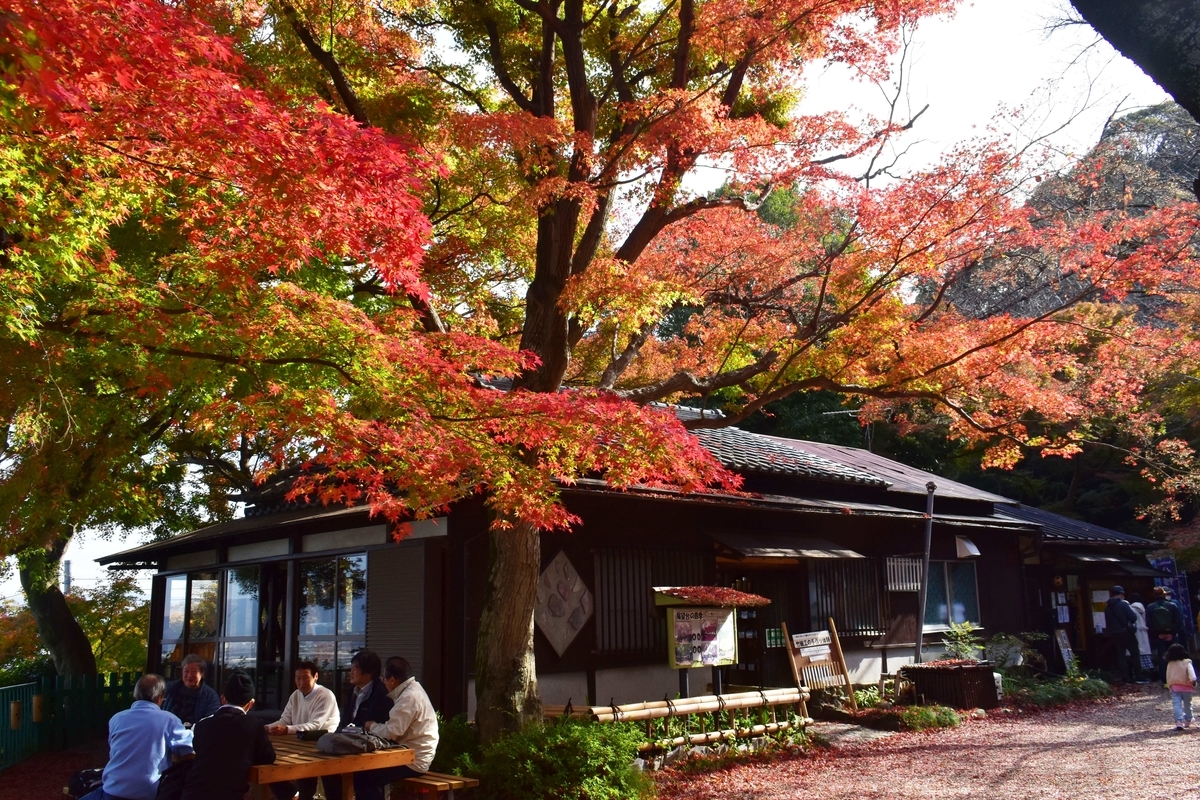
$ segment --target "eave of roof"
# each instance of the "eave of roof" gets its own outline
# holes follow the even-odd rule
[[[1022,504],[997,506],[996,515],[1016,520],[1020,520],[1040,526],[1043,543],[1050,544],[1091,544],[1150,549],[1162,548],[1163,543],[1121,532]]]
[[[267,531],[289,525],[315,522],[370,514],[369,508],[365,506],[354,506],[341,508],[309,507],[267,515],[243,517],[209,526],[96,559],[102,565],[115,563],[144,562],[156,559],[167,552],[192,544],[250,532]]]
[[[775,438],[742,430],[734,427],[696,429],[691,432],[723,465],[732,470],[799,477],[812,480],[828,481],[880,488],[885,488],[889,485],[887,480],[852,466],[784,444]]]

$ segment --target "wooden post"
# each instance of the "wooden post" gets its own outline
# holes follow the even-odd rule
[[[21,725],[22,707],[22,702],[19,700],[10,701],[10,730],[16,731],[20,730]]]
[[[857,712],[858,708],[854,696],[854,692],[850,677],[840,642],[835,623],[833,618],[829,616],[828,623],[832,641],[833,649],[845,680],[848,698],[853,711]]]
[[[788,661],[791,668],[796,685],[798,689],[803,690],[804,687],[802,677],[798,668],[795,660],[792,656],[792,641],[787,627],[786,622],[781,622],[782,628],[782,632],[789,657]],[[801,693],[801,698],[798,704],[801,718],[808,718],[806,703]]]

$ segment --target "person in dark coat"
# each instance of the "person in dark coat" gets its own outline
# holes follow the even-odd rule
[[[352,658],[350,668],[347,676],[353,688],[342,709],[340,729],[352,724],[365,731],[367,722],[387,723],[394,702],[388,695],[388,689],[381,680],[382,664],[380,657],[372,651],[364,649],[357,652]],[[342,800],[341,775],[322,777],[326,800]]]
[[[1117,671],[1121,678],[1125,678],[1133,682],[1146,682],[1142,679],[1140,654],[1137,639],[1137,628],[1138,616],[1130,604],[1125,600],[1123,587],[1118,585],[1112,587],[1105,610],[1106,626],[1116,646]]]
[[[173,714],[190,727],[203,718],[215,713],[220,705],[220,698],[216,691],[204,682],[206,663],[202,657],[194,653],[186,656],[181,663],[182,678],[167,685],[161,708]]]
[[[1154,601],[1147,608],[1147,620],[1150,642],[1153,652],[1153,660],[1159,681],[1165,681],[1167,661],[1165,653],[1173,643],[1180,643],[1186,645],[1186,639],[1181,636],[1185,623],[1181,609],[1170,597],[1169,589],[1157,585],[1153,590]]]
[[[181,800],[242,800],[249,787],[249,769],[254,765],[274,763],[276,755],[265,727],[261,721],[247,715],[255,703],[253,682],[247,674],[235,670],[227,680],[221,706],[215,714],[201,720],[194,728],[193,745],[196,756],[184,782]]]

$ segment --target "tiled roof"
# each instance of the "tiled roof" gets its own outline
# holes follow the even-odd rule
[[[1163,546],[1160,542],[1106,528],[1051,512],[1024,505],[997,505],[996,510],[997,516],[1034,523],[1041,526],[1043,540],[1052,543],[1061,543],[1117,545],[1147,548],[1159,548]]]
[[[1011,499],[975,488],[899,462],[860,448],[779,437],[769,437],[778,442],[797,449],[860,469],[890,482],[889,491],[925,495],[927,482],[932,481],[936,484],[936,496],[940,498],[954,498],[1004,504],[1013,503]]]
[[[733,470],[802,477],[811,479],[841,482],[882,488],[888,486],[887,480],[839,462],[786,445],[771,437],[742,430],[735,427],[713,429],[697,429],[690,432],[724,465]]]

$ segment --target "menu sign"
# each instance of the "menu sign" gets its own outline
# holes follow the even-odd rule
[[[707,666],[722,666],[734,664],[737,660],[735,610],[720,608],[701,608],[689,606],[668,607],[669,623],[669,635],[671,650],[669,661],[671,668],[680,669]]]

